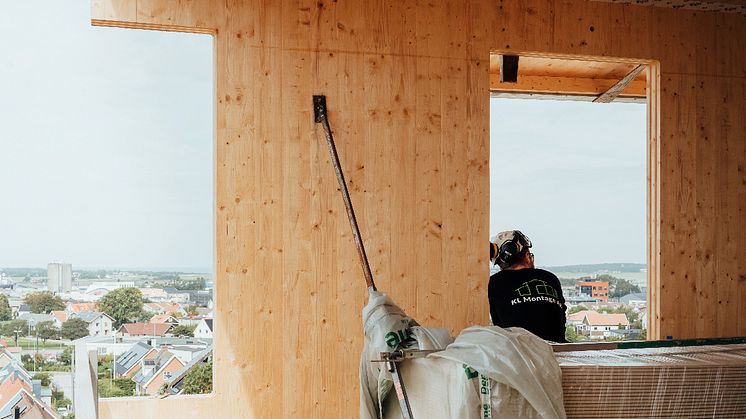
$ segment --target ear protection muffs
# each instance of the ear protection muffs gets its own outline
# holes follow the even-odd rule
[[[517,261],[518,256],[522,254],[524,250],[532,247],[531,241],[523,233],[518,230],[514,230],[513,238],[504,242],[500,247],[496,259],[496,263],[502,268],[512,265]]]

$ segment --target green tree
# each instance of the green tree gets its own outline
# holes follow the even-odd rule
[[[125,323],[137,320],[142,317],[144,312],[143,307],[143,297],[141,291],[136,288],[121,288],[110,292],[99,300],[99,308],[114,319],[114,327],[118,328]]]
[[[66,346],[64,350],[57,356],[57,360],[64,365],[71,365],[72,359],[72,353],[73,349],[72,346]]]
[[[196,325],[188,326],[190,325],[178,325],[171,330],[171,333],[175,336],[193,337],[194,331],[196,329]]]
[[[188,372],[184,379],[184,385],[182,390],[182,394],[204,394],[212,392],[212,362],[196,365],[192,370]]]
[[[18,336],[22,337],[28,335],[29,330],[27,321],[23,320],[15,319],[16,320],[7,321],[0,324],[0,333],[4,336],[16,338],[16,331],[18,331]],[[18,342],[16,340],[15,345],[18,346]]]
[[[33,313],[40,313],[47,314],[54,310],[62,310],[66,307],[64,301],[58,296],[49,291],[41,291],[39,292],[34,292],[30,293],[25,297],[24,302],[29,305]]]
[[[573,325],[567,325],[566,327],[565,334],[566,340],[569,342],[577,342],[578,340],[578,336]]]
[[[60,331],[55,325],[53,321],[45,321],[37,324],[36,329],[36,335],[41,338],[44,345],[48,339],[55,339],[60,335]]]
[[[633,293],[637,293],[641,292],[639,287],[633,284],[625,279],[616,277],[609,275],[598,275],[596,279],[602,281],[608,281],[610,290],[609,297],[614,298],[619,298],[628,294]]]
[[[41,373],[37,373],[31,378],[34,380],[40,380],[43,387],[49,387],[51,381],[49,373],[43,372],[39,372]]]
[[[6,321],[12,319],[12,310],[9,304],[8,298],[4,294],[0,294],[0,321]]]
[[[197,309],[199,308],[197,305],[193,304],[192,305],[188,305],[185,310],[187,314],[188,317],[192,317],[198,315]]]
[[[125,393],[130,396],[134,395],[136,387],[136,383],[129,378],[117,378],[113,380],[113,384],[120,389]]]
[[[71,318],[62,324],[60,331],[60,336],[64,339],[75,340],[89,335],[88,324],[84,320],[77,318]]]

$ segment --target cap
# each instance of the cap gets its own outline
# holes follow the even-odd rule
[[[526,249],[532,247],[530,239],[518,230],[510,230],[501,232],[492,237],[490,248],[490,258],[501,267],[508,266],[514,262],[514,258],[522,253]]]

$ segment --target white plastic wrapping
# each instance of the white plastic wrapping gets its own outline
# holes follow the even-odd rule
[[[382,417],[382,406],[381,401],[385,400],[393,385],[390,374],[382,363],[369,362],[380,358],[380,353],[400,349],[443,349],[454,340],[446,329],[426,328],[418,326],[417,322],[408,316],[389,298],[385,294],[369,289],[369,300],[362,313],[364,334],[364,346],[360,364],[360,419],[374,419]]]
[[[360,419],[401,418],[401,412],[395,396],[387,397],[392,387],[391,378],[383,363],[373,363],[369,360],[380,358],[380,353],[397,349],[447,349],[424,358],[400,362],[402,376],[415,419],[431,419],[442,418],[485,419],[522,417],[529,418],[566,418],[563,406],[561,371],[553,355],[551,346],[541,339],[521,328],[503,329],[496,327],[471,327],[464,330],[454,342],[446,330],[420,327],[384,294],[370,290],[368,303],[363,311],[365,342],[360,369]],[[489,401],[489,408],[483,408],[483,401]]]

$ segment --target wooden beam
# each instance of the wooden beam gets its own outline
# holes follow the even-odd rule
[[[521,75],[517,83],[500,83],[500,74],[490,73],[490,91],[495,92],[541,94],[574,95],[597,96],[606,92],[618,82],[614,79],[573,78],[565,77],[535,76]],[[623,97],[646,98],[646,81],[631,81],[619,95]]]
[[[624,91],[627,86],[645,69],[645,65],[640,64],[631,71],[623,78],[618,82],[611,87],[605,92],[597,97],[593,102],[600,103],[609,103],[611,102]]]

